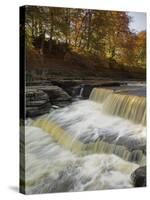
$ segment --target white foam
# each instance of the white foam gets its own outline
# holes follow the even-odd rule
[[[49,135],[38,128],[32,127],[26,127],[26,191],[28,194],[37,193],[52,192],[73,191],[94,190],[103,189],[124,188],[128,188],[132,187],[130,179],[130,174],[139,166],[136,164],[130,163],[123,160],[114,155],[110,155],[100,154],[102,155],[95,154],[82,157],[77,156],[59,146],[57,143],[55,143]]]

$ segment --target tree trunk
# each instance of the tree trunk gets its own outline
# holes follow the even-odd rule
[[[90,46],[91,32],[91,27],[92,15],[92,11],[90,10],[88,10],[88,30],[87,43],[87,49],[88,51]]]
[[[75,46],[74,44],[75,48],[77,47],[77,43],[79,35],[80,32],[83,26],[84,21],[86,20],[87,12],[86,12],[83,18],[82,18],[80,27],[77,32],[75,40]]]

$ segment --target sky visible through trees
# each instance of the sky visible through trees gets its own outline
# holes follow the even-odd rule
[[[130,17],[131,15],[132,19],[130,23],[129,22],[129,27],[131,31],[138,32],[146,30],[146,13],[140,12],[127,12]]]
[[[112,60],[123,65],[144,68],[146,67],[146,30],[135,32],[131,31],[131,25],[132,21],[136,19],[132,17],[131,13],[114,11],[105,11],[86,9],[79,9],[57,8],[50,7],[26,6],[26,18],[25,27],[27,46],[28,49],[39,49],[42,56],[46,52],[50,54],[54,46],[61,46],[62,51],[70,51],[86,55],[90,54],[98,57],[104,59]]]

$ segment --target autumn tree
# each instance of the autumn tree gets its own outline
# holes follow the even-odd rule
[[[87,9],[79,9],[42,7],[34,6],[27,6],[26,11],[26,22],[25,26],[26,34],[26,42],[28,48],[32,48],[37,47],[43,55],[44,51],[45,43],[48,50],[51,54],[54,45],[65,44],[69,46],[69,48],[78,53],[95,55],[106,59],[113,60],[124,65],[139,66],[145,66],[146,62],[146,31],[136,34],[131,32],[129,28],[130,18],[126,12],[108,11],[103,11]]]
[[[136,39],[136,43],[135,50],[134,54],[135,52],[135,60],[137,64],[137,65],[141,66],[145,68],[146,66],[146,31],[141,31],[143,32],[138,33]]]

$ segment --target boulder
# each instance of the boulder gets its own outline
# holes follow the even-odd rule
[[[44,92],[42,90],[30,88],[31,87],[26,87],[25,96],[26,94],[26,117],[35,117],[39,115],[42,115],[48,113],[51,106],[51,103],[49,101],[48,95]]]
[[[67,92],[66,92],[61,88],[57,86],[49,85],[51,86],[46,85],[42,86],[41,85],[37,86],[28,86],[32,89],[38,90],[42,91],[47,94],[49,99],[52,104],[55,104],[55,102],[64,101],[70,101],[71,99],[71,98]]]
[[[146,185],[146,166],[141,166],[143,167],[140,167],[134,171],[131,175],[131,179],[133,183],[134,187],[145,187]]]
[[[65,91],[71,96],[74,97],[75,95],[75,91],[74,90],[76,89],[73,89],[80,86],[78,85],[82,82],[79,81],[71,80],[64,81],[66,80],[54,80],[56,81],[52,81],[52,84],[56,86],[60,87]]]

